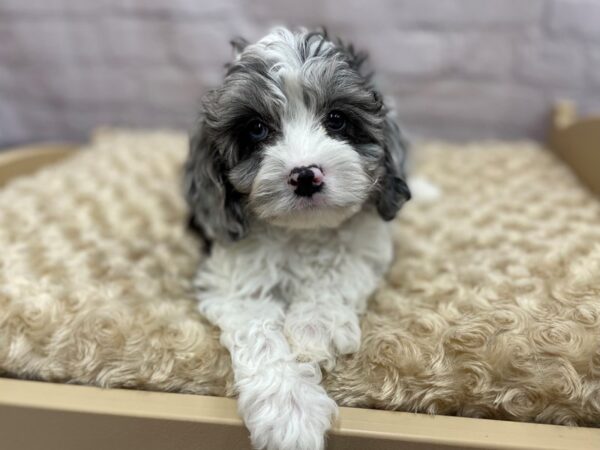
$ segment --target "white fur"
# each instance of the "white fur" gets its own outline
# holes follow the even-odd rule
[[[367,210],[366,201],[373,192],[372,163],[348,143],[329,135],[323,125],[323,113],[307,105],[303,98],[304,84],[314,78],[310,64],[304,64],[297,50],[297,36],[281,27],[248,49],[269,63],[271,75],[282,89],[275,97],[284,105],[279,139],[263,148],[260,166],[253,180],[240,179],[245,167],[234,169],[233,178],[249,197],[248,210],[253,220],[250,234],[242,240],[225,246],[216,244],[197,277],[199,309],[213,323],[221,328],[221,341],[231,354],[240,413],[250,431],[255,448],[273,450],[321,450],[324,446],[324,436],[337,409],[321,385],[321,367],[332,370],[337,355],[357,352],[361,336],[358,317],[392,259],[392,246],[388,228],[375,211]],[[321,171],[323,188],[309,197],[297,195],[288,181],[293,169],[315,165]],[[310,45],[334,45],[317,40]]]
[[[442,192],[439,186],[431,181],[427,178],[422,176],[413,176],[408,179],[408,183],[412,194],[413,200],[425,202],[432,202],[438,200],[442,196]]]
[[[298,229],[308,229],[318,227],[336,227],[360,210],[369,193],[373,183],[365,171],[365,165],[360,156],[351,145],[328,135],[322,124],[323,118],[306,106],[303,100],[303,82],[311,78],[309,71],[312,66],[301,61],[297,48],[297,35],[285,28],[278,28],[249,48],[271,64],[272,76],[280,81],[284,98],[281,99],[285,105],[282,121],[282,139],[264,149],[264,154],[260,169],[254,180],[250,195],[250,207],[259,218],[273,224]],[[293,168],[315,164],[321,168],[324,175],[324,189],[310,198],[296,196],[287,181]],[[332,47],[332,42],[321,43],[317,40],[311,46]]]
[[[371,182],[365,172],[360,156],[349,144],[329,137],[317,119],[302,107],[298,107],[294,116],[284,124],[283,139],[265,149],[263,162],[254,182],[250,197],[251,206],[259,217],[272,223],[293,228],[313,228],[317,226],[335,227],[360,209],[369,192]],[[310,199],[296,196],[287,182],[290,173],[295,167],[312,165],[314,163],[323,170],[325,187],[323,191],[313,195]]]
[[[212,255],[199,270],[196,281],[200,311],[222,330],[221,343],[230,350],[239,398],[239,411],[251,433],[252,443],[256,448],[274,450],[318,450],[324,448],[324,435],[337,408],[320,385],[321,375],[319,365],[327,369],[332,368],[337,354],[356,352],[360,344],[360,329],[357,316],[364,311],[368,297],[373,292],[392,259],[391,240],[387,225],[372,211],[362,211],[335,229],[293,230],[264,225],[245,239],[226,247],[216,244]]]

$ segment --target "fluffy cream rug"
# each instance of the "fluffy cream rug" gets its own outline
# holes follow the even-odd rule
[[[331,395],[343,405],[565,424],[600,425],[600,205],[552,155],[532,144],[484,143],[462,147],[434,143],[423,146],[419,172],[439,184],[444,194],[436,202],[409,202],[395,225],[397,258],[388,278],[372,301],[363,323],[363,343],[359,353],[341,360],[324,381]],[[182,134],[163,132],[140,133],[104,130],[82,153],[62,164],[8,184],[0,194],[0,371],[10,376],[86,384],[231,396],[232,379],[228,355],[218,342],[218,332],[195,311],[191,281],[200,258],[198,242],[184,228],[185,211],[179,190],[179,170],[186,153],[186,138]]]

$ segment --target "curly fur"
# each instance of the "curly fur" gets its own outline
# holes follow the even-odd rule
[[[184,191],[195,225],[209,241],[225,243],[242,239],[251,232],[255,222],[294,228],[315,229],[321,227],[335,228],[368,204],[374,206],[384,220],[391,221],[411,194],[403,177],[406,142],[376,88],[360,68],[366,57],[323,32],[310,32],[305,29],[292,31],[280,26],[254,44],[237,41],[233,43],[237,52],[220,86],[206,94],[197,124],[192,136],[184,174]],[[324,179],[321,190],[310,198],[296,195],[285,180],[294,169],[312,166],[323,169]],[[327,117],[332,111],[344,116],[344,130],[333,130],[327,126]],[[255,142],[248,133],[248,126],[258,121],[268,131],[264,138]]]
[[[255,44],[235,45],[237,53],[220,86],[206,96],[184,170],[184,192],[193,221],[206,240],[215,242],[210,256],[201,264],[196,281],[200,311],[221,330],[221,343],[230,351],[240,414],[248,427],[254,447],[261,450],[323,450],[324,436],[337,409],[321,385],[320,368],[332,369],[338,355],[357,352],[360,344],[359,316],[392,261],[392,244],[387,221],[392,220],[411,195],[404,178],[405,141],[374,85],[359,70],[361,62],[354,52],[325,33],[278,27]]]
[[[439,201],[411,203],[392,225],[397,257],[385,282],[373,296],[361,325],[362,339],[358,353],[341,358],[322,381],[329,395],[340,405],[573,425],[600,426],[600,205],[552,155],[533,144],[480,143],[461,147],[431,142],[418,150],[424,157],[415,170],[441,186],[444,195]],[[177,133],[105,131],[84,151],[65,163],[10,183],[0,193],[0,369],[4,375],[61,382],[228,396],[235,394],[229,354],[219,343],[219,332],[196,311],[193,281],[196,267],[202,259],[195,236],[185,231],[186,209],[177,182],[187,149],[186,137]]]

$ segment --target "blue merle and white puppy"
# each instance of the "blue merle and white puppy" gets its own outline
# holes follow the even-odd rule
[[[256,449],[315,450],[324,448],[324,436],[337,409],[320,384],[322,370],[331,370],[337,355],[353,353],[360,347],[359,316],[392,260],[392,244],[387,224],[410,197],[403,170],[406,143],[380,93],[361,69],[365,56],[323,32],[278,28],[253,45],[241,39],[234,41],[235,58],[229,65],[222,85],[206,95],[185,168],[185,192],[193,222],[213,248],[197,273],[199,310],[221,330],[221,341],[231,354],[240,411]]]

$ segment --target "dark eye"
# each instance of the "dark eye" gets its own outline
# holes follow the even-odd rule
[[[268,137],[269,131],[268,127],[262,122],[258,120],[253,120],[248,126],[246,131],[248,136],[251,141],[256,143],[264,140]]]
[[[342,112],[333,110],[335,111],[328,112],[325,122],[326,127],[331,131],[335,132],[339,132],[345,129],[346,125],[346,117]]]

